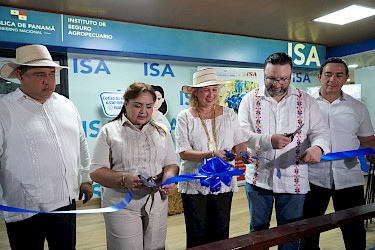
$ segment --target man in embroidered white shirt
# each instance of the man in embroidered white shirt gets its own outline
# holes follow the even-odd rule
[[[302,219],[303,213],[303,207],[305,195],[309,189],[308,176],[308,163],[315,163],[320,161],[322,154],[329,152],[329,133],[328,128],[322,117],[318,104],[310,95],[296,88],[290,84],[292,69],[292,58],[285,53],[274,53],[267,58],[264,63],[265,85],[249,93],[243,98],[238,111],[238,117],[243,130],[247,137],[247,146],[251,149],[253,154],[261,156],[257,164],[249,164],[246,168],[246,192],[249,204],[250,216],[250,232],[258,231],[269,228],[272,210],[274,201],[277,218],[277,224],[281,225]],[[279,246],[279,249],[298,249],[300,241],[296,240]],[[297,130],[294,136],[287,135]]]
[[[17,90],[4,96],[0,100],[0,183],[3,190],[2,198],[5,206],[48,212],[58,210],[75,210],[75,198],[81,199],[85,194],[85,202],[92,198],[92,190],[91,181],[88,174],[90,163],[87,146],[79,114],[73,103],[66,98],[54,92],[55,88],[55,72],[65,67],[55,63],[46,47],[41,45],[28,45],[16,49],[16,62],[9,62],[1,68],[0,75],[5,78],[19,78],[21,85]],[[12,249],[27,249],[40,250],[44,249],[44,241],[47,240],[49,249],[75,249],[76,237],[76,214],[42,214],[9,212],[3,211],[6,224],[9,242]]]
[[[318,76],[321,86],[320,90],[314,96],[317,100],[322,112],[324,120],[328,123],[330,129],[331,151],[335,152],[355,150],[362,146],[363,148],[374,147],[375,143],[374,131],[367,108],[364,104],[343,92],[342,87],[346,82],[349,77],[349,71],[346,62],[340,58],[334,57],[326,60],[321,66]],[[364,179],[357,156],[349,159],[318,163],[309,166],[309,178],[311,191],[306,195],[304,213],[305,217],[314,217],[324,214],[332,197],[334,209],[337,211],[365,204],[364,193]],[[366,247],[366,234],[363,221],[359,221],[354,223],[346,225],[340,228],[341,229],[346,249],[364,250]],[[319,234],[304,240],[303,249],[319,249]],[[374,155],[367,157],[372,162],[374,162]]]

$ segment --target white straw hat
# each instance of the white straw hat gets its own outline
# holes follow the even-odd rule
[[[69,67],[61,66],[53,61],[51,56],[48,50],[45,46],[41,45],[26,45],[16,49],[16,62],[8,61],[4,64],[0,70],[0,76],[4,78],[16,78],[15,72],[18,67],[23,65],[27,66],[36,67],[55,67],[56,71]]]
[[[183,93],[188,94],[192,93],[193,88],[198,88],[202,87],[215,85],[219,85],[219,89],[225,85],[225,82],[222,82],[218,81],[218,78],[214,69],[212,68],[203,68],[203,69],[196,71],[193,75],[193,84],[191,85],[184,85],[182,88]]]

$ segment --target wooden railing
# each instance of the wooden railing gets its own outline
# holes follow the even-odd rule
[[[239,236],[224,240],[219,241],[196,247],[189,249],[200,250],[204,250],[213,249],[217,250],[240,249],[249,249],[254,250],[266,248],[309,236],[343,226],[350,223],[361,220],[363,221],[375,217],[375,204],[372,203],[328,214],[283,225],[273,228],[254,232],[250,234]]]

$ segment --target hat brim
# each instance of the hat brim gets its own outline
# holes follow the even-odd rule
[[[182,86],[182,92],[186,94],[191,94],[192,90],[195,88],[199,88],[207,86],[210,86],[219,85],[219,88],[221,88],[229,82],[223,81],[224,82],[214,81],[207,81],[209,82],[204,82],[199,84],[193,85],[186,85]]]
[[[4,64],[0,70],[0,76],[4,78],[16,78],[16,74],[15,73],[17,68],[21,66],[40,67],[54,67],[56,71],[58,71],[65,68],[69,68],[66,66],[62,66],[58,64],[53,61],[49,60],[41,60],[36,63],[24,64],[20,64],[12,62],[7,62],[9,63]]]

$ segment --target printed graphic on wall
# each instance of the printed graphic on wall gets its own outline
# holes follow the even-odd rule
[[[123,98],[123,94],[125,94],[121,91],[104,91],[99,94],[100,99],[103,112],[107,117],[111,117],[115,118],[118,115],[122,108],[124,102]]]
[[[152,115],[152,119],[159,123],[163,124],[167,127],[170,132],[171,129],[170,123],[169,121],[166,117],[168,110],[167,102],[165,98],[165,94],[164,90],[162,86],[154,85],[151,86],[155,89],[156,99],[154,106],[153,114]]]
[[[221,105],[226,106],[232,109],[237,113],[241,101],[244,96],[253,89],[260,86],[264,83],[264,76],[263,69],[247,68],[236,68],[218,67],[214,67],[219,79],[220,80],[227,83],[224,87],[220,89],[219,97],[219,101]],[[205,68],[203,67],[198,67],[198,69]]]
[[[236,68],[214,67],[216,72],[219,80],[227,82],[227,83],[224,87],[220,89],[220,94],[219,100],[221,105],[226,106],[232,109],[237,113],[238,109],[243,97],[249,92],[254,89],[264,84],[264,74],[263,69],[247,68]],[[235,161],[235,167],[245,171],[246,167],[240,158],[236,158]],[[245,180],[245,176],[240,176],[236,178],[240,181]],[[203,68],[202,66],[197,68]]]

